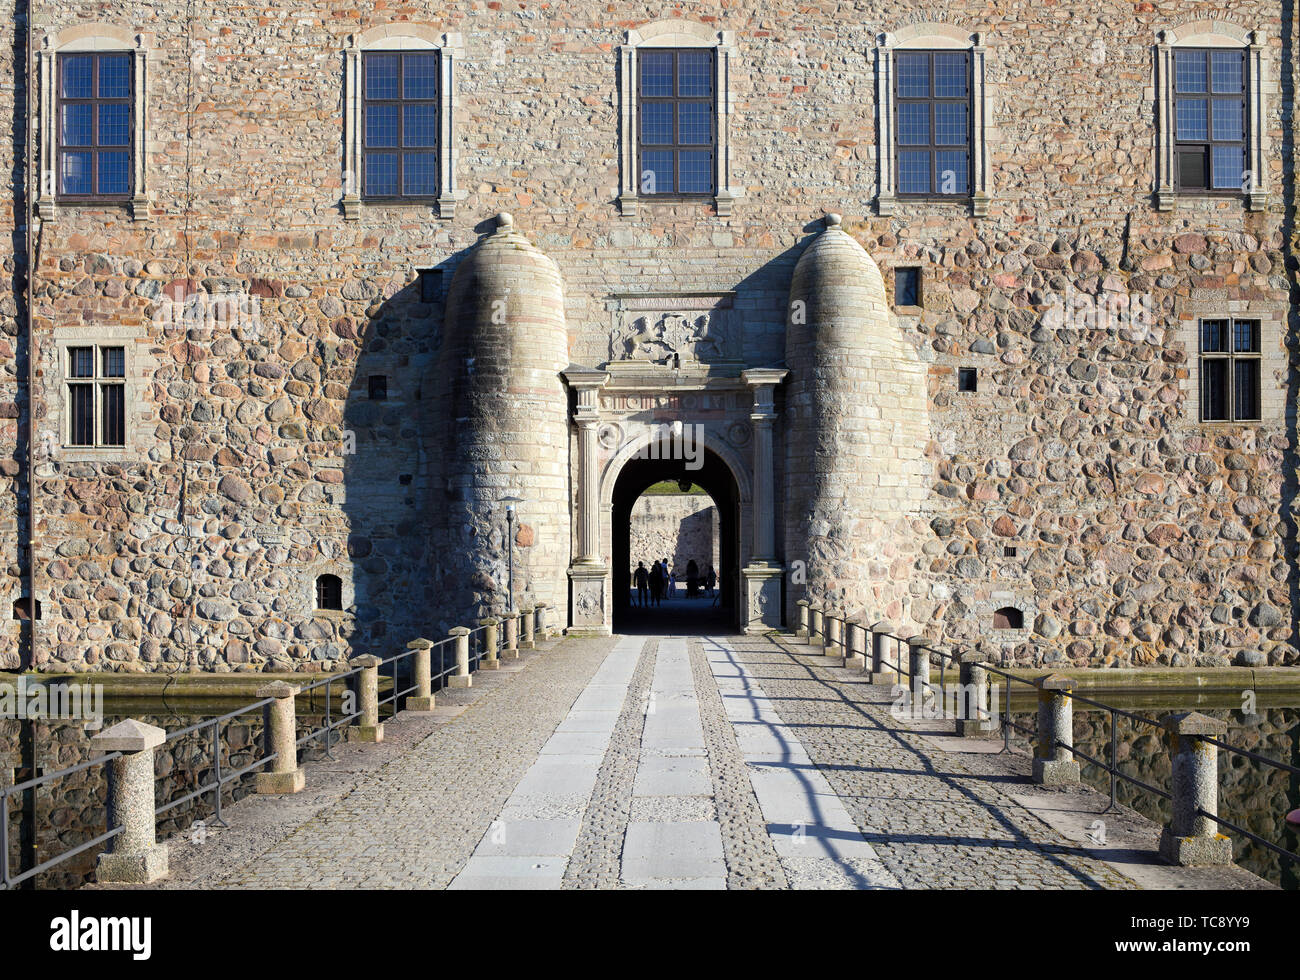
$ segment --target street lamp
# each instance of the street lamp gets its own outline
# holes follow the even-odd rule
[[[513,612],[513,547],[514,537],[513,526],[516,516],[515,505],[524,502],[523,498],[512,496],[501,497],[499,502],[506,504],[508,563],[507,612]]]

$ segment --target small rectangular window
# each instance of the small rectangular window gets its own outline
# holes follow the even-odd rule
[[[1260,320],[1253,319],[1206,318],[1199,323],[1200,359],[1200,404],[1202,421],[1256,421],[1261,418],[1262,356]]]
[[[900,267],[895,270],[895,306],[921,306],[921,271],[919,267]]]
[[[80,346],[67,348],[67,408],[68,414],[67,445],[79,447],[123,447],[126,441],[125,364],[125,348],[120,346]]]
[[[438,300],[441,287],[441,270],[436,269],[419,270],[419,282],[421,302],[427,304],[435,304]]]
[[[383,375],[371,375],[368,380],[369,388],[369,400],[387,400],[387,377]]]
[[[963,367],[958,369],[958,390],[961,392],[977,392],[977,369],[970,367]]]

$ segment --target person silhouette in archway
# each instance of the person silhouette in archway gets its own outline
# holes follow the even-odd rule
[[[637,592],[638,604],[641,608],[647,607],[647,595],[649,584],[649,576],[643,562],[638,562],[638,566],[634,573],[633,577]]]
[[[650,582],[650,591],[654,606],[658,606],[661,604],[666,582],[666,577],[664,567],[660,562],[656,561],[653,566],[649,574]]]

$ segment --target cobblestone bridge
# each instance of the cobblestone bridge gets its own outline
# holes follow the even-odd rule
[[[477,673],[470,689],[440,692],[433,713],[402,715],[387,725],[384,743],[336,748],[337,761],[308,764],[305,791],[293,796],[251,796],[227,811],[230,829],[210,832],[205,841],[173,840],[170,876],[153,887],[668,888],[1002,888],[1265,887],[1240,869],[1204,870],[1164,866],[1154,856],[1158,828],[1132,813],[1107,814],[1107,844],[1097,845],[1088,832],[1107,799],[1087,789],[1047,790],[1030,784],[1028,757],[998,753],[999,740],[952,738],[952,722],[897,721],[889,712],[890,692],[781,637],[617,636],[552,640],[498,671]]]

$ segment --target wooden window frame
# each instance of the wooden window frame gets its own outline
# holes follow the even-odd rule
[[[1198,401],[1200,422],[1210,424],[1245,424],[1263,422],[1263,319],[1253,316],[1207,316],[1197,319],[1198,369]],[[1227,418],[1207,417],[1207,378],[1206,363],[1215,361],[1226,362],[1226,394]],[[1251,418],[1238,414],[1236,383],[1236,366],[1240,361],[1254,364],[1256,375],[1254,412]],[[1205,323],[1220,320],[1227,324],[1228,351],[1205,351]],[[1236,351],[1237,323],[1248,322],[1255,324],[1256,351]]]
[[[72,51],[58,53],[55,59],[54,140],[55,147],[54,176],[55,189],[54,200],[56,204],[99,203],[130,203],[135,199],[136,165],[136,52],[130,50]],[[128,111],[127,143],[105,147],[98,143],[99,115],[98,106],[124,104]],[[99,175],[99,156],[102,151],[118,153],[125,152],[127,156],[128,174],[127,189],[109,194],[98,193]],[[128,88],[126,97],[103,98],[99,96],[100,60],[105,57],[126,57],[128,66]],[[72,194],[64,192],[64,157],[68,152],[90,153],[92,182],[96,190],[89,193]],[[92,143],[69,145],[64,143],[63,111],[64,105],[92,105]],[[89,57],[92,61],[91,98],[70,98],[65,96],[65,74],[67,59]]]
[[[929,140],[927,144],[903,144],[900,124],[894,137],[894,173],[898,175],[895,194],[898,199],[949,201],[968,199],[972,196],[975,178],[974,148],[975,92],[973,59],[969,49],[935,48],[898,50],[894,52],[895,63],[893,76],[894,119],[901,118],[901,105],[922,103],[929,105]],[[964,60],[967,91],[964,98],[935,96],[935,59],[936,55],[961,56]],[[966,140],[964,144],[937,144],[935,130],[936,104],[964,103],[966,107]],[[938,152],[964,149],[966,156],[966,188],[958,193],[946,194],[938,190],[935,157]],[[911,192],[902,190],[901,156],[905,152],[923,152],[929,155],[930,190],[923,192]],[[900,90],[902,72],[899,66],[905,57],[928,56],[929,96],[902,96]]]
[[[1250,64],[1245,48],[1227,47],[1177,47],[1172,54],[1171,103],[1173,135],[1173,181],[1175,193],[1185,196],[1204,197],[1241,197],[1246,191],[1241,185],[1232,188],[1214,187],[1214,147],[1224,145],[1241,146],[1243,175],[1251,171],[1249,152],[1251,142],[1250,110],[1248,96],[1250,89]],[[1213,52],[1235,52],[1241,59],[1241,90],[1234,93],[1214,93],[1213,88]],[[1182,140],[1177,135],[1179,103],[1198,99],[1206,102],[1206,140]],[[1239,139],[1219,140],[1214,138],[1213,121],[1213,102],[1240,100],[1243,133]],[[1177,63],[1180,56],[1195,52],[1204,58],[1207,88],[1202,93],[1179,93],[1178,88]],[[1206,186],[1185,186],[1182,181],[1181,157],[1190,148],[1199,148],[1206,157]]]
[[[719,152],[717,70],[717,52],[715,48],[695,47],[646,47],[639,50],[635,80],[635,148],[638,194],[646,199],[691,201],[706,200],[717,195],[717,165]],[[678,123],[679,113],[673,108],[673,144],[646,144],[643,139],[642,107],[646,102],[679,105],[684,103],[707,104],[709,109],[710,143],[682,144],[679,139]],[[678,95],[679,79],[679,56],[683,53],[694,55],[705,54],[709,59],[710,97]],[[672,56],[673,96],[646,96],[642,90],[645,54],[667,54]],[[710,155],[711,186],[705,191],[681,192],[680,155],[682,151],[697,152],[707,149]],[[673,190],[668,192],[645,192],[640,178],[646,172],[642,157],[648,148],[651,152],[671,152],[673,159]]]
[[[129,372],[126,345],[119,343],[97,343],[88,341],[68,344],[62,351],[66,359],[64,367],[64,399],[66,418],[64,428],[64,447],[72,450],[113,449],[125,449],[128,438],[127,376]],[[88,388],[92,391],[91,406],[93,442],[75,442],[74,395],[73,388]],[[122,417],[121,422],[122,442],[108,442],[104,440],[104,390],[108,387],[118,388],[121,393]],[[93,368],[91,375],[77,377],[73,373],[74,351],[88,349],[92,352]],[[121,350],[123,370],[121,376],[110,376],[103,372],[103,352],[109,350]]]
[[[361,51],[359,85],[361,109],[359,140],[360,144],[359,199],[365,203],[426,203],[440,200],[442,193],[442,154],[443,74],[442,51],[438,49],[388,49],[376,48]],[[404,151],[408,149],[433,153],[436,163],[435,184],[431,193],[403,194]],[[408,104],[433,104],[435,140],[434,146],[408,148],[403,145],[404,114],[402,108]],[[430,98],[405,98],[404,93],[405,62],[408,56],[434,56],[436,93]],[[396,57],[398,61],[397,97],[390,99],[373,99],[368,94],[366,64],[372,56]],[[369,105],[394,105],[398,107],[396,144],[391,147],[368,147],[366,117]],[[390,154],[397,160],[396,182],[397,194],[372,195],[367,193],[367,158],[371,152]]]

